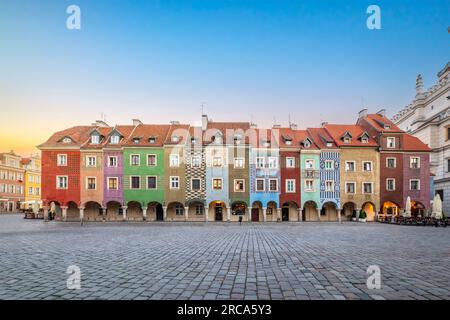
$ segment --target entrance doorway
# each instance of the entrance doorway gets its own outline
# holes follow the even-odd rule
[[[156,221],[163,221],[164,219],[163,209],[161,204],[157,204],[156,207]]]
[[[259,209],[257,208],[252,208],[251,213],[252,213],[251,220],[251,221],[256,222],[260,221],[259,220]]]
[[[223,208],[221,204],[216,204],[215,207],[215,221],[222,221],[223,219]]]
[[[282,221],[289,221],[289,208],[287,207],[283,207],[282,210]]]

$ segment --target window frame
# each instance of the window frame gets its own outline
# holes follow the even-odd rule
[[[119,190],[119,178],[117,177],[107,177],[107,190]],[[117,188],[110,188],[110,180],[115,180],[116,182],[116,184]]]
[[[255,160],[255,167],[258,169],[265,168],[265,157],[256,157]],[[261,165],[259,167],[258,163],[258,159],[262,161],[260,161]]]
[[[180,188],[180,176],[169,176],[169,189],[174,190],[179,190]],[[177,182],[177,186],[175,187],[173,186],[173,182],[177,181],[175,182]]]
[[[421,189],[421,180],[416,178],[412,179],[409,179],[409,190],[412,191],[420,191]],[[413,181],[417,181],[418,182],[417,184],[418,188],[417,189],[413,189],[411,188],[411,184]]]
[[[362,194],[366,195],[370,194],[374,194],[374,183],[369,181],[363,181],[362,184]],[[369,193],[365,192],[364,187],[366,184],[370,184],[371,186],[371,192]]]
[[[268,181],[268,192],[278,192],[279,190],[278,178],[269,178]],[[276,181],[276,190],[272,190],[271,187],[271,181]]]
[[[213,178],[215,177],[211,178],[212,180],[211,179],[212,185],[211,183],[212,190],[217,191],[223,190],[223,178]],[[220,188],[215,188],[214,183],[215,180],[220,181]]]
[[[325,185],[325,192],[334,192],[335,190],[335,181],[333,180],[325,180],[324,187]],[[331,190],[327,190],[327,183],[328,183],[331,182]]]
[[[68,175],[57,175],[56,178],[56,189],[61,190],[67,190],[69,186]],[[59,179],[61,178],[65,178],[66,180],[66,182],[65,187],[60,187]]]
[[[295,162],[296,164],[295,158],[296,157],[286,157],[286,168],[295,168]],[[288,164],[291,163],[288,161],[292,161],[292,165]]]
[[[304,179],[304,191],[309,193],[314,192],[315,192],[314,181],[314,179]],[[312,189],[308,189],[307,186],[307,182],[311,182],[311,185]]]
[[[332,160],[325,160],[324,169],[327,170],[334,170],[334,162],[336,161]],[[329,168],[327,168],[327,163],[331,163],[331,167]]]
[[[285,182],[285,189],[286,193],[296,193],[296,179],[286,179]],[[291,182],[293,187],[292,190],[289,190],[289,186],[288,188],[290,182]]]
[[[140,190],[142,189],[141,184],[141,176],[137,175],[132,175],[129,177],[130,181],[129,179],[130,185],[130,190]],[[133,185],[133,178],[138,178],[139,180],[139,186],[138,188],[134,188]]]
[[[136,167],[141,165],[140,156],[140,154],[130,154],[129,162],[130,166]],[[138,162],[137,164],[133,164],[133,161],[132,160],[134,156],[137,156]]]
[[[245,192],[245,179],[244,179],[238,178],[240,179],[234,179],[233,182],[233,188],[234,192],[238,192],[240,193]],[[242,182],[242,188],[243,186],[242,190],[236,190],[236,183],[238,182]]]
[[[416,156],[410,156],[410,169],[420,169],[421,167],[421,161],[420,157]],[[413,164],[412,160],[415,159],[419,160],[417,162],[417,167],[413,167],[412,164]]]
[[[356,194],[356,182],[354,181],[346,181],[345,184],[345,194]],[[348,192],[348,188],[346,187],[349,185],[353,185],[353,192]]]
[[[245,169],[245,158],[241,157],[235,157],[233,161],[234,167],[236,169]],[[235,165],[240,162],[241,162],[242,162],[242,165]]]
[[[344,164],[344,171],[347,172],[356,172],[357,168],[356,170],[356,161],[354,160],[346,160]],[[349,163],[353,163],[353,170],[348,170],[347,168],[347,164]]]
[[[396,162],[397,158],[395,157],[387,157],[386,160],[386,168],[393,169],[395,169],[397,166],[397,160]],[[392,167],[389,166],[389,160],[394,160],[394,166]]]
[[[97,177],[93,176],[86,176],[85,185],[85,189],[88,190],[97,190]],[[90,179],[94,179],[94,188],[89,188],[89,181]]]
[[[266,189],[265,184],[265,179],[263,178],[256,178],[255,181],[255,192],[265,192]],[[258,190],[258,181],[262,181],[263,182],[263,186],[262,190]]]
[[[362,163],[362,168],[363,170],[361,171],[366,172],[373,172],[373,161],[371,161],[363,160]],[[366,163],[370,163],[370,170],[366,170],[365,168],[365,164],[368,164]]]
[[[152,167],[156,167],[158,162],[157,158],[157,154],[151,153],[149,154],[147,154],[146,157],[147,159],[146,160],[147,166]],[[150,161],[149,160],[151,156],[154,156],[154,164],[150,164]]]
[[[396,179],[394,178],[386,178],[386,191],[387,191],[391,192],[396,190]],[[391,189],[389,189],[389,181],[392,181],[393,183],[393,188]]]
[[[386,148],[393,149],[397,148],[396,147],[396,144],[395,137],[387,137],[386,140]],[[389,146],[389,141],[393,141],[392,146]]]
[[[85,158],[85,166],[88,167],[93,168],[97,166],[97,156],[95,155],[86,155]],[[90,163],[90,160],[93,159],[93,164]]]
[[[146,189],[149,190],[157,190],[158,188],[158,176],[154,175],[147,175],[146,178]],[[150,188],[149,185],[149,178],[155,178],[155,186],[154,188]]]
[[[201,179],[196,177],[192,178],[191,179],[191,190],[194,191],[200,191],[201,189]],[[194,180],[199,182],[199,188],[197,189],[194,188],[193,184]]]
[[[118,167],[118,156],[108,156],[108,167]],[[115,165],[112,166],[111,163],[111,159],[115,159]]]
[[[68,158],[67,154],[57,154],[57,166],[67,166],[68,164]],[[65,163],[62,164],[60,161],[60,157],[63,156],[64,156],[65,160]]]

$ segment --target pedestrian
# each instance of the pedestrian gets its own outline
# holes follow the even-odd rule
[[[242,222],[242,215],[240,215],[239,218],[239,223],[241,226]]]

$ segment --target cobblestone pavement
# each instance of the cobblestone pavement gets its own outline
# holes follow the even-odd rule
[[[0,299],[450,299],[450,228],[443,228],[387,225],[375,223],[275,223],[271,224],[247,223],[243,225],[211,222],[206,225],[202,223],[90,223],[81,227],[79,223],[44,222],[40,220],[24,220],[21,215],[2,215],[0,219]],[[66,285],[67,277],[66,270],[71,264],[81,267],[81,290],[69,290]],[[381,270],[381,289],[366,289],[367,271],[368,265],[378,265]]]

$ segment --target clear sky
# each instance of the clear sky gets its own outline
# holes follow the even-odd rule
[[[202,101],[208,115],[218,121],[254,121],[260,126],[270,126],[275,122],[286,125],[289,117],[302,128],[319,125],[321,121],[352,123],[363,105],[373,112],[386,107],[390,116],[410,102],[414,95],[416,74],[423,73],[425,88],[436,82],[436,74],[450,59],[450,0],[319,1],[248,0],[234,1],[204,0],[141,1],[97,0],[46,1],[0,0],[0,151],[15,150],[23,155],[37,151],[34,146],[46,140],[51,133],[75,125],[91,123],[103,113],[110,124],[128,124],[134,117],[150,123],[166,123],[171,120],[191,123],[200,119]],[[66,7],[76,3],[81,9],[81,30],[67,30],[66,25]],[[376,3],[381,9],[381,30],[370,30],[366,27],[367,7]]]

